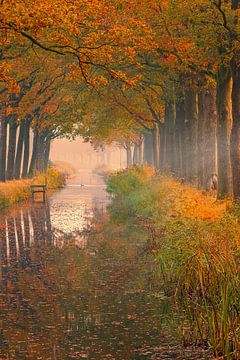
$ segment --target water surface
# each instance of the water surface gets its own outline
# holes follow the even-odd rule
[[[102,179],[87,173],[82,173],[63,190],[54,194],[45,205],[29,203],[15,208],[8,212],[2,213],[0,231],[0,359],[50,360],[87,359],[105,360],[110,359],[122,360],[139,359],[207,359],[211,358],[204,350],[183,346],[180,328],[187,326],[176,314],[171,300],[152,283],[151,270],[152,265],[147,259],[139,246],[141,234],[131,232],[107,221],[104,213],[109,202]],[[94,218],[95,228],[89,230]]]

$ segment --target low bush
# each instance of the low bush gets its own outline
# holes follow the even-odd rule
[[[64,187],[66,182],[66,178],[65,174],[60,172],[56,167],[49,167],[46,173],[41,173],[36,175],[33,180],[33,183],[38,184],[46,184],[48,190],[55,190]]]
[[[134,167],[124,170],[119,171],[113,174],[108,177],[107,186],[107,190],[115,199],[108,208],[114,221],[120,223],[125,223],[132,222],[132,217],[139,213],[134,209],[138,202],[141,202],[139,196],[137,196],[134,203],[131,199],[138,193],[139,195],[144,191],[144,187],[147,183],[153,176],[155,173],[154,169],[146,166],[142,167],[138,166],[134,166]]]
[[[125,196],[143,186],[154,174],[154,169],[150,167],[144,166],[143,167],[139,166],[135,166],[129,169],[119,171],[109,176],[107,186],[107,190],[108,192],[117,196]]]

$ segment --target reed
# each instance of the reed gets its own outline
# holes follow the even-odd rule
[[[189,186],[181,184],[170,178],[163,176],[149,177],[142,186],[129,188],[124,197],[124,209],[118,210],[116,218],[123,223],[137,223],[149,230],[149,241],[154,238],[155,247],[151,247],[151,255],[154,259],[155,266],[154,270],[160,280],[159,285],[159,291],[163,290],[174,297],[180,310],[185,313],[191,325],[187,340],[193,341],[212,348],[216,359],[240,359],[240,231],[239,218],[236,211],[232,208],[230,200],[218,202],[214,197]],[[116,209],[123,204],[115,199],[109,213],[116,214]]]

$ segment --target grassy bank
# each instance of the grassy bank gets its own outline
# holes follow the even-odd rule
[[[159,281],[159,290],[164,289],[166,294],[174,296],[181,310],[185,312],[191,322],[191,329],[183,330],[186,341],[197,341],[201,344],[212,347],[216,358],[231,359],[240,359],[240,230],[239,219],[235,216],[226,202],[216,202],[215,198],[188,186],[182,185],[170,178],[162,176],[153,176],[152,170],[148,168],[136,168],[110,176],[108,183],[108,191],[114,195],[114,200],[109,212],[118,223],[133,225],[139,225],[148,231],[148,243],[146,247],[155,264],[154,275]]]
[[[63,187],[65,184],[65,176],[61,173],[54,167],[50,167],[46,174],[40,174],[32,179],[8,181],[0,184],[0,210],[8,207],[20,202],[25,201],[31,197],[30,186],[32,184],[45,184],[45,180],[46,178],[47,188],[54,190]]]

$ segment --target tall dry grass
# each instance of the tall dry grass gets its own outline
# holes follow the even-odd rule
[[[164,289],[167,294],[173,295],[177,302],[179,307],[187,316],[191,325],[190,331],[183,333],[188,341],[197,341],[212,348],[216,358],[221,359],[240,359],[240,229],[239,218],[231,207],[229,201],[217,202],[214,196],[210,196],[192,187],[180,184],[174,180],[165,176],[151,177],[141,186],[135,186],[134,175],[130,170],[131,174],[125,175],[125,180],[130,179],[130,184],[121,185],[121,173],[118,179],[113,180],[118,189],[114,191],[116,196],[110,211],[115,219],[123,223],[138,224],[149,229],[149,241],[151,241],[151,252],[155,265],[154,274],[159,280],[159,290]]]
[[[36,175],[33,179],[28,179],[8,181],[5,183],[0,183],[0,210],[11,206],[17,203],[28,200],[31,196],[30,185],[33,184],[43,184],[41,185],[47,184],[47,188],[52,190],[60,188],[65,185],[65,176],[61,173],[55,168],[50,167],[45,174],[40,174]]]

